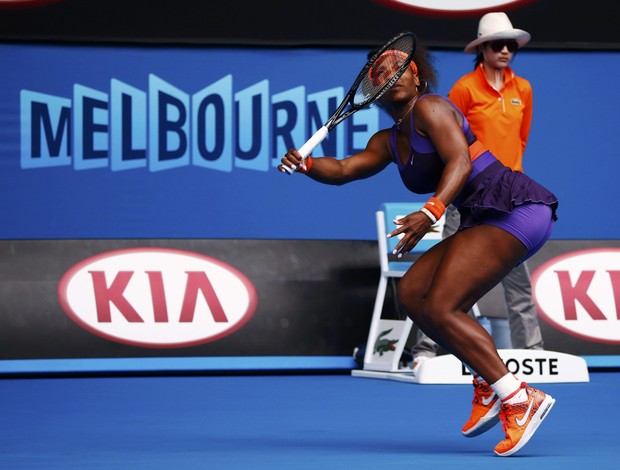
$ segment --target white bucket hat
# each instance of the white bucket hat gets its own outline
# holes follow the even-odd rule
[[[530,34],[523,30],[513,28],[512,24],[506,14],[502,12],[494,12],[483,15],[479,22],[477,39],[469,43],[464,50],[465,53],[475,53],[478,45],[490,41],[501,39],[515,39],[519,48],[527,44],[531,38]]]

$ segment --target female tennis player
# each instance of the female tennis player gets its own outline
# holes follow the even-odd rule
[[[474,399],[474,408],[469,422],[470,436],[480,434],[501,420],[506,437],[493,449],[497,455],[507,456],[515,453],[527,443],[555,402],[551,396],[520,381],[505,366],[490,335],[467,313],[477,301],[517,265],[532,256],[549,239],[556,217],[557,197],[524,174],[513,171],[498,161],[473,134],[465,117],[449,99],[430,92],[435,83],[435,73],[426,50],[419,45],[413,61],[395,85],[379,99],[379,106],[394,119],[395,125],[372,136],[364,150],[345,159],[310,156],[304,160],[295,148],[285,154],[278,168],[281,172],[296,170],[321,183],[339,185],[373,176],[391,164],[397,165],[403,183],[412,193],[433,194],[422,209],[395,221],[396,227],[388,236],[403,235],[394,252],[398,255],[409,252],[443,214],[447,205],[452,204],[459,208],[461,219],[459,230],[423,254],[399,281],[398,300],[403,308],[420,329],[467,365],[483,387],[491,387],[496,396],[485,396],[485,400]],[[369,72],[372,79],[386,72],[380,57]],[[386,59],[399,51],[385,51]]]

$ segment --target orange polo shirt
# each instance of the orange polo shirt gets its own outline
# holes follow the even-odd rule
[[[479,140],[504,164],[517,171],[523,171],[522,159],[530,131],[532,116],[532,88],[528,80],[514,74],[510,67],[505,68],[505,82],[501,91],[496,91],[488,81],[481,64],[474,71],[461,77],[454,85],[447,96],[463,112],[470,124],[472,130]]]

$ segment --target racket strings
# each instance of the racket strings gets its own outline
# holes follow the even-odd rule
[[[409,34],[399,37],[394,41],[386,45],[377,52],[375,60],[371,62],[371,66],[368,72],[361,82],[354,99],[355,106],[364,106],[376,100],[400,78],[409,65],[415,48],[415,40],[413,35]]]

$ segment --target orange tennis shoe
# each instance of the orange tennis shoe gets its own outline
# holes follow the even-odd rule
[[[521,388],[525,388],[528,398],[526,401],[513,404],[502,404],[499,415],[506,437],[506,439],[498,443],[494,450],[497,455],[502,456],[508,456],[513,454],[520,450],[531,438],[547,415],[555,403],[555,399],[541,391],[534,388],[530,387],[523,383]]]
[[[490,386],[486,382],[478,383],[474,378],[474,397],[472,402],[473,406],[472,412],[469,419],[462,428],[462,432],[465,437],[475,437],[485,432],[490,429],[499,422],[499,415],[501,403],[498,397]]]

